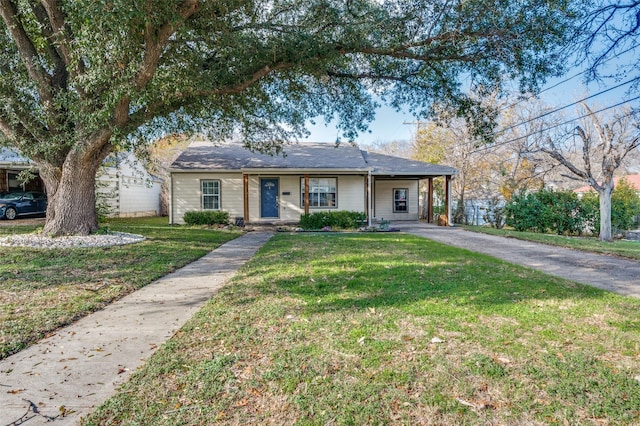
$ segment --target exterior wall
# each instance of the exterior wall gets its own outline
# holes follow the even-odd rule
[[[159,206],[161,187],[161,183],[155,180],[121,176],[119,199],[120,208],[119,213],[119,217],[144,216],[142,215],[153,216],[159,214]]]
[[[384,218],[386,220],[418,220],[419,216],[419,180],[392,180],[374,179],[374,211],[373,215],[375,220],[380,220]],[[394,207],[393,192],[395,188],[408,188],[407,212],[398,213],[394,213],[393,208]]]
[[[249,222],[298,222],[305,209],[301,205],[301,179],[303,175],[265,175],[249,175]],[[228,211],[231,219],[244,216],[244,196],[243,177],[242,173],[188,173],[174,172],[171,176],[171,191],[172,195],[171,210],[173,223],[182,224],[184,213],[189,210],[201,210],[201,192],[200,181],[204,179],[219,179],[221,183],[221,210]],[[338,210],[365,211],[365,176],[350,175],[332,176],[325,177],[336,177],[338,197],[337,208],[327,209],[311,208],[309,212],[329,210]],[[279,182],[279,219],[270,218],[262,219],[260,209],[260,178],[276,178]]]
[[[160,201],[161,183],[147,172],[137,161],[134,157],[130,155],[115,167],[103,167],[96,178],[96,192],[98,196],[98,207],[104,209],[104,214],[111,217],[153,216],[159,214],[160,208]]]
[[[288,222],[298,222],[305,209],[301,206],[301,197],[302,187],[301,180],[305,175],[259,175],[261,176],[251,175],[249,179],[249,222],[274,222],[273,218],[265,219],[260,218],[260,178],[279,178],[279,192],[280,214],[279,221]],[[337,208],[310,208],[310,212],[333,210],[338,211],[343,210],[364,212],[366,208],[365,203],[365,176],[351,175],[308,175],[312,177],[337,177]]]
[[[244,200],[243,183],[243,178],[241,173],[172,173],[171,178],[171,190],[172,196],[171,209],[172,223],[180,224],[184,223],[183,217],[185,212],[195,210],[201,210],[201,180],[217,179],[221,181],[220,190],[220,209],[229,212],[230,219],[237,217],[243,217],[244,213],[243,200]]]

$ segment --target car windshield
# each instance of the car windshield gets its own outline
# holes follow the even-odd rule
[[[10,200],[11,199],[18,199],[20,198],[25,194],[20,192],[21,193],[10,193],[3,196],[1,197],[4,199]]]

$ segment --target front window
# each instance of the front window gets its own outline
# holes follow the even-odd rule
[[[203,210],[220,210],[220,180],[201,180],[201,192],[202,196],[201,205]]]
[[[407,198],[408,194],[408,188],[398,188],[393,190],[394,196],[394,212],[405,213],[403,212],[408,212]]]
[[[333,208],[337,207],[337,178],[309,178],[309,206],[319,208]],[[304,177],[301,180],[301,206],[304,207],[304,191],[305,187],[304,182]]]

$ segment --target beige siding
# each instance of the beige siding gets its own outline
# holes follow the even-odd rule
[[[221,209],[229,212],[231,218],[244,216],[244,207],[243,178],[241,173],[172,173],[172,190],[173,198],[172,207],[173,223],[184,223],[182,218],[186,211],[201,209],[201,196],[200,181],[204,179],[219,179],[221,183]],[[262,219],[260,209],[260,178],[275,178],[279,180],[279,219],[274,219],[286,222],[297,222],[305,211],[301,206],[301,181],[302,175],[249,175],[249,222],[256,222],[264,221],[273,222],[274,218]],[[337,177],[338,205],[335,210],[365,211],[365,177],[353,175],[331,176]],[[323,210],[311,208],[311,212]]]
[[[338,203],[337,210],[351,211],[366,212],[365,199],[365,176],[348,175],[338,176]]]
[[[259,176],[253,175],[249,177],[249,222],[256,222],[265,221],[270,222],[277,220],[289,222],[297,222],[304,211],[300,208],[299,197],[300,185],[299,180],[299,176],[277,176],[263,175]],[[272,218],[264,219],[261,218],[260,204],[261,203],[260,194],[260,178],[278,179],[279,183],[279,219]],[[284,195],[285,192],[289,192],[289,195]]]
[[[386,220],[418,220],[419,204],[418,180],[385,180],[375,179],[374,219],[379,220],[383,218]],[[393,207],[394,202],[393,197],[393,188],[408,188],[408,212],[404,213],[393,213]]]
[[[244,213],[243,202],[243,181],[241,173],[172,173],[172,183],[171,181],[173,198],[172,203],[172,213],[173,223],[184,224],[183,217],[184,213],[188,211],[201,209],[201,188],[200,184],[201,180],[215,179],[220,180],[221,203],[220,204],[221,210],[229,212],[230,218],[238,217],[242,217]]]
[[[280,201],[279,220],[287,222],[299,222],[300,216],[304,213],[304,209],[301,205],[302,175],[295,175],[273,176],[263,175],[261,176],[250,176],[249,193],[249,199],[250,221],[254,222],[265,221],[273,221],[273,219],[260,219],[260,177],[267,178],[279,178],[279,183]],[[330,210],[336,210],[365,211],[365,191],[364,184],[365,180],[364,176],[344,175],[342,176],[325,176],[328,177],[337,177],[338,204],[336,208]],[[325,211],[328,209],[315,209],[311,208],[309,212],[320,211]],[[310,177],[320,177],[315,175],[310,175]]]

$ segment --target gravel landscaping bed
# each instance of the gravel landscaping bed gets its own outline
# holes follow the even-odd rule
[[[26,234],[12,235],[0,238],[0,246],[11,247],[27,247],[53,249],[68,248],[97,247],[103,247],[136,243],[145,240],[144,236],[119,232],[111,232],[107,234],[85,236],[49,237],[37,234]]]

